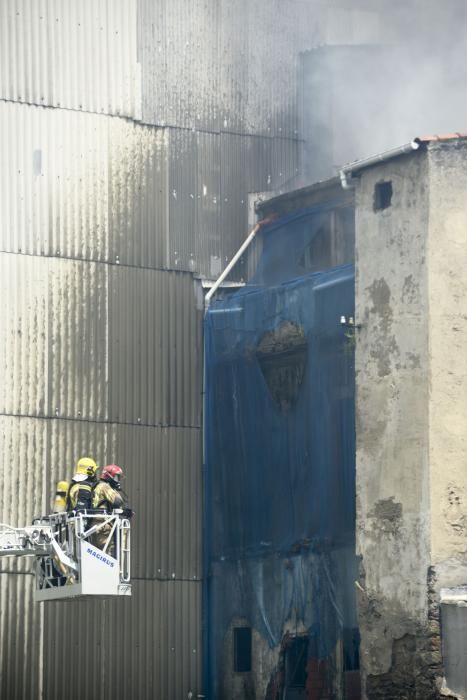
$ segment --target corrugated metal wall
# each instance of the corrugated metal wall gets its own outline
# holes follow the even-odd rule
[[[0,641],[1,655],[0,698],[37,698],[43,681],[45,698],[122,697],[185,697],[190,689],[200,688],[200,529],[201,487],[200,471],[201,435],[198,429],[150,427],[89,421],[2,416],[0,420],[1,504],[2,520],[15,524],[30,522],[35,515],[45,511],[58,478],[71,469],[77,454],[91,453],[102,463],[112,455],[125,466],[128,476],[126,486],[137,514],[133,531],[133,574],[135,586],[133,599],[111,603],[88,602],[36,605],[32,596],[31,560],[2,560],[0,582]],[[65,674],[69,684],[65,693],[63,684]],[[44,642],[40,637],[45,622]],[[79,657],[79,665],[70,662]],[[42,659],[44,674],[40,673]]]
[[[128,475],[127,489],[136,513],[133,544],[134,595],[130,602],[34,605],[30,561],[2,562],[0,589],[1,697],[63,699],[63,671],[77,657],[89,674],[77,674],[67,694],[83,698],[92,686],[94,692],[103,667],[112,672],[103,690],[114,698],[127,697],[129,687],[141,697],[180,697],[201,690],[201,394],[202,372],[200,314],[193,275],[180,269],[164,270],[167,247],[166,211],[167,133],[123,119],[0,101],[1,135],[3,149],[0,227],[0,370],[2,521],[20,525],[47,511],[56,480],[69,475],[79,454],[92,454],[102,465],[112,460],[123,465]]]
[[[141,104],[139,69],[137,58],[137,0],[82,0],[78,2],[58,0],[3,0],[0,4],[0,35],[2,59],[0,63],[0,98],[18,102],[91,112],[119,115],[138,118]]]
[[[2,184],[0,195],[0,245],[2,250],[31,254],[77,258],[85,260],[106,261],[136,266],[160,268],[164,266],[166,239],[166,210],[167,135],[163,130],[139,125],[132,121],[67,110],[57,110],[0,101],[0,139],[2,154],[0,169]]]
[[[0,414],[41,416],[159,426],[200,427],[201,372],[199,314],[196,309],[193,280],[188,273],[148,270],[72,260],[0,253],[0,292],[3,303],[0,309],[0,364],[2,375],[0,387]]]
[[[150,582],[136,580],[133,594],[140,601],[136,608],[128,601],[116,601],[81,603],[72,606],[62,603],[55,604],[55,615],[46,615],[44,656],[50,665],[60,671],[45,678],[44,693],[45,698],[78,700],[100,698],[107,700],[115,698],[187,698],[190,688],[196,693],[195,683],[199,683],[200,641],[198,620],[200,616],[201,583],[167,582],[154,585]],[[63,626],[69,631],[64,649],[57,646],[55,639],[61,639]],[[82,663],[73,663],[74,659],[82,659]],[[85,630],[77,635],[76,630]]]
[[[297,175],[298,141],[156,128],[125,120],[67,110],[57,110],[0,101],[0,146],[1,150],[0,177],[3,185],[0,191],[0,249],[9,252],[118,263],[124,265],[198,272],[208,277],[215,277],[240,246],[246,232],[248,192],[279,188]]]
[[[318,0],[295,0],[286,4],[281,0],[215,0],[158,0],[140,0],[139,45],[142,79],[142,117],[145,122],[209,131],[296,138],[298,134],[297,118],[296,71],[299,52],[326,39],[326,20],[329,3]]]

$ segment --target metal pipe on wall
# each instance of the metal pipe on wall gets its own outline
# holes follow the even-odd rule
[[[271,217],[266,219],[259,221],[254,227],[237,252],[233,257],[206,295],[205,300],[205,312],[208,309],[211,299],[214,294],[233,268],[243,254],[249,246],[260,229],[272,221]]]
[[[411,152],[420,148],[421,144],[420,139],[416,138],[409,143],[404,145],[367,158],[356,161],[341,168],[339,175],[343,189],[349,189],[353,187],[353,185],[351,181],[353,173],[365,168],[398,156]]]

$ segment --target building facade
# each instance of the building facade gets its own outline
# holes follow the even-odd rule
[[[27,562],[1,562],[0,695],[10,698],[63,698],[66,668],[68,697],[183,697],[203,691],[201,642],[202,354],[200,277],[215,278],[246,235],[248,192],[287,189],[297,174],[300,142],[296,93],[298,52],[322,43],[340,41],[339,28],[353,13],[341,3],[295,1],[285,10],[282,3],[125,0],[88,0],[68,3],[7,0],[0,6],[0,117],[1,123],[0,254],[2,305],[0,331],[2,520],[18,526],[47,511],[56,480],[71,475],[76,458],[87,453],[102,463],[120,462],[128,475],[126,487],[135,510],[133,571],[134,591],[132,601],[37,605],[32,602],[33,577]],[[375,23],[372,11],[362,6],[349,41],[370,40]],[[246,273],[240,264],[237,279]]]
[[[360,697],[356,677],[361,672],[361,695],[366,699],[464,697],[467,686],[464,663],[467,587],[465,532],[465,426],[466,422],[464,276],[466,240],[466,135],[417,139],[410,145],[345,168],[345,190],[337,179],[292,192],[259,204],[260,217],[278,217],[261,235],[250,259],[251,280],[245,289],[212,309],[208,332],[212,365],[211,398],[228,427],[212,441],[215,468],[210,485],[214,536],[211,541],[210,614],[214,629],[210,649],[215,697],[294,698]],[[343,436],[330,405],[318,404],[327,373],[337,378],[336,367],[320,366],[311,349],[305,366],[298,361],[294,323],[304,322],[306,341],[319,355],[321,327],[302,321],[306,316],[327,318],[330,329],[326,351],[331,357],[342,314],[348,351],[355,354],[356,426],[355,490],[349,495],[356,505],[355,544],[356,577],[346,589],[331,565],[328,571],[337,610],[343,602],[346,614],[357,597],[356,631],[346,630],[345,616],[320,619],[313,607],[318,599],[321,612],[327,609],[316,588],[326,555],[343,556],[332,544],[336,531],[325,527],[339,524],[339,479],[345,480],[347,457],[341,459],[329,491],[335,498],[331,507],[324,479],[318,491],[324,510],[315,503],[318,456],[297,431],[304,399],[322,406],[317,414],[309,413],[310,427],[327,466],[326,474],[332,473],[332,453],[327,450],[326,431],[332,428],[336,447]],[[308,273],[324,274],[323,286],[333,288],[325,271],[352,260],[355,244],[355,319],[349,326],[354,285],[339,298],[326,297],[322,309],[311,291],[300,317],[300,285]],[[314,245],[307,243],[297,222],[324,212],[332,217],[310,234]],[[318,640],[336,631],[334,652],[325,654]],[[340,375],[341,401],[350,385]],[[297,528],[307,536],[286,541]],[[355,219],[355,242],[348,226]],[[354,644],[359,650],[354,658],[349,652]],[[218,415],[206,417],[215,426]]]
[[[421,140],[418,149],[356,172],[356,318],[361,327],[357,333],[356,358],[357,432],[357,550],[362,560],[358,590],[362,665],[366,698],[437,698],[443,683],[461,695],[465,692],[465,668],[459,661],[465,649],[460,630],[466,628],[461,606],[466,595],[458,591],[457,608],[452,590],[466,585],[466,555],[463,511],[466,497],[465,430],[466,417],[464,280],[466,216],[465,138],[454,136]]]
[[[359,698],[358,637],[355,600],[355,478],[353,341],[340,319],[353,317],[354,193],[344,191],[335,180],[262,203],[261,214],[277,217],[261,231],[254,273],[244,288],[210,306],[205,320],[207,397],[206,402],[207,516],[206,541],[208,565],[209,696],[227,700],[250,698],[277,700],[297,698]]]

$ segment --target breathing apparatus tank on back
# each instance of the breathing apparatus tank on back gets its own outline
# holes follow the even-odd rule
[[[69,482],[63,480],[58,482],[57,483],[56,490],[53,505],[53,513],[59,513],[64,512],[66,509],[67,499],[69,487]]]

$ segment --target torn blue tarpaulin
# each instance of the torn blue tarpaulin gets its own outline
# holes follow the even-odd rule
[[[212,305],[205,319],[206,385],[206,543],[209,568],[208,607],[211,685],[215,689],[225,636],[233,620],[241,619],[257,629],[272,648],[280,643],[287,620],[294,619],[315,635],[314,648],[322,659],[330,655],[345,629],[356,627],[354,584],[356,577],[354,545],[355,530],[354,337],[340,323],[341,316],[354,316],[354,272],[352,264],[312,274],[306,268],[306,250],[322,229],[329,207],[301,213],[275,223],[264,235],[264,250],[255,277],[243,289]]]

